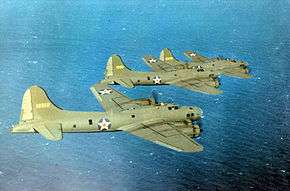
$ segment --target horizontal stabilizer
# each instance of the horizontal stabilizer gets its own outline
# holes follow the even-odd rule
[[[42,125],[33,127],[37,132],[47,139],[53,141],[58,141],[62,140],[63,136],[62,137],[62,132],[61,125],[59,124],[44,124]]]
[[[117,81],[115,82],[123,86],[124,87],[129,88],[133,88],[134,86],[133,82],[129,79],[119,79],[114,81]]]

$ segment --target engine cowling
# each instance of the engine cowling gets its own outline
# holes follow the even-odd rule
[[[195,124],[190,127],[182,129],[182,132],[188,136],[191,137],[195,138],[196,137],[200,136],[201,132],[200,126],[196,124]]]
[[[193,137],[197,137],[200,136],[201,132],[200,126],[196,124],[194,124],[193,127]]]

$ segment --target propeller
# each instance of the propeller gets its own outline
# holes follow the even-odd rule
[[[203,131],[203,127],[202,129],[203,124],[201,119],[193,121],[192,122],[193,125],[198,125],[201,131]],[[203,117],[202,116],[202,118],[203,118]]]

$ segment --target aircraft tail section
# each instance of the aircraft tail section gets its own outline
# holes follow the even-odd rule
[[[173,55],[170,49],[169,48],[165,48],[161,51],[160,56],[160,60],[165,61],[163,62],[173,61],[177,61],[177,60]]]
[[[52,121],[58,116],[58,115],[62,110],[54,105],[48,97],[45,91],[41,88],[37,86],[32,86],[24,93],[21,111],[20,120],[18,124],[12,126],[11,130],[10,128],[11,133],[33,133],[37,132],[47,139],[54,141],[58,141],[62,139],[62,128],[60,123],[56,123]]]
[[[22,104],[20,119],[21,122],[30,122],[35,120],[48,119],[49,119],[49,115],[50,116],[54,115],[52,114],[62,109],[57,108],[52,102],[51,102],[46,93],[43,89],[37,86],[33,86],[26,90],[24,94]]]
[[[119,55],[112,55],[109,59],[107,63],[107,65],[105,73],[105,78],[108,79],[111,77],[116,76],[124,76],[128,75],[131,71],[124,63]]]

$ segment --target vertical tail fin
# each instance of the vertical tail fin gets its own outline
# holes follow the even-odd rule
[[[160,60],[165,61],[163,62],[170,61],[177,61],[177,60],[173,55],[170,49],[169,48],[165,48],[161,51],[160,56]]]
[[[55,112],[61,110],[52,103],[43,89],[37,86],[33,86],[26,90],[24,94],[22,104],[20,119],[21,122],[26,122],[35,120],[39,120],[44,118],[48,118],[49,120],[49,117],[54,115]]]
[[[105,78],[108,79],[113,76],[115,76],[126,75],[132,71],[126,66],[125,65],[122,60],[120,56],[118,55],[112,55],[109,59],[107,63],[107,65],[105,73]]]

